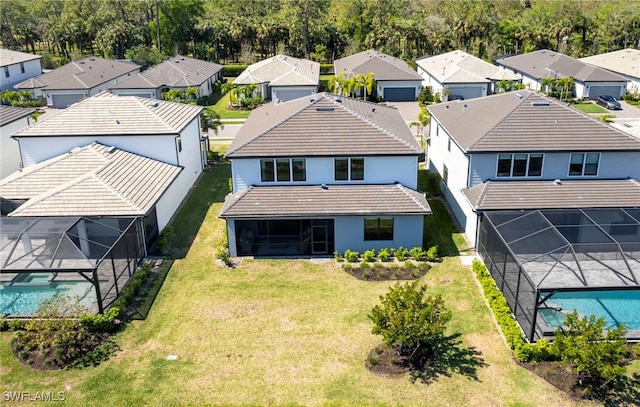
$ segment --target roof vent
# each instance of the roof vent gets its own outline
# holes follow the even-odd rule
[[[322,184],[321,187],[323,190],[328,190],[328,186],[326,184]]]
[[[316,111],[334,111],[334,109],[335,108],[326,106],[316,107]]]
[[[448,110],[449,109],[449,105],[446,105],[445,108],[445,110]]]
[[[464,104],[463,107],[464,110],[468,109],[467,108],[467,104]]]
[[[153,105],[151,106],[155,108],[159,106],[159,102],[156,102],[152,104]]]
[[[514,96],[518,99],[522,99],[524,96],[520,93],[515,93]]]
[[[549,106],[549,103],[545,101],[540,101],[542,102],[532,102],[531,105],[535,107],[548,106]]]
[[[562,185],[562,181],[559,179],[555,179],[554,181],[554,185]]]
[[[310,102],[314,102],[317,100],[313,97],[311,97],[310,100]]]
[[[333,100],[338,103],[341,103],[341,98],[337,96],[335,96]]]
[[[108,153],[113,153],[116,149],[116,147],[114,146],[109,146],[106,151]]]

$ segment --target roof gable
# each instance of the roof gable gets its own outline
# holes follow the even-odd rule
[[[27,199],[27,201],[9,216],[37,216],[144,215],[149,211],[183,168],[97,143],[93,143],[21,170],[0,181],[0,196],[6,199]]]
[[[625,75],[639,79],[640,79],[640,50],[628,48],[627,49],[619,50],[583,58],[580,59],[582,62]]]
[[[404,61],[400,59],[371,49],[349,56],[334,61],[335,74],[338,75],[342,72],[345,72],[347,77],[351,77],[360,73],[365,74],[373,71],[376,81],[383,80],[422,80],[422,77]]]
[[[486,83],[498,76],[504,76],[504,70],[481,59],[460,50],[450,52],[429,57],[421,58],[416,61],[416,65],[420,66],[426,72],[441,83]],[[518,75],[510,74],[508,79],[513,80],[520,79]]]
[[[251,84],[268,83],[272,86],[311,85],[318,85],[320,73],[320,65],[318,62],[302,59],[280,54],[248,66],[233,82],[237,84]]]
[[[241,129],[227,152],[228,158],[249,157],[300,156],[380,155],[418,155],[422,150],[408,127],[396,109],[327,93],[320,93],[314,95],[282,103],[271,103],[253,111]]]
[[[15,137],[110,135],[138,135],[161,134],[176,134],[180,132],[199,115],[203,107],[199,106],[142,98],[133,96],[119,96],[104,92],[75,104],[55,115],[37,123],[16,133]]]
[[[568,151],[572,150],[591,151],[616,151],[627,150],[640,151],[640,140],[633,137],[581,112],[535,92],[522,90],[463,101],[454,101],[427,107],[433,116],[466,152],[532,151]]]

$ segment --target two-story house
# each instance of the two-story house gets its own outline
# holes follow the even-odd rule
[[[253,111],[225,155],[232,161],[232,192],[226,199],[220,214],[226,221],[231,255],[326,255],[338,251],[423,246],[424,216],[432,212],[423,193],[417,190],[418,159],[423,150],[396,109],[327,93],[318,94],[281,103],[271,103]]]
[[[483,211],[503,209],[521,209],[640,206],[640,140],[555,100],[531,91],[523,90],[464,101],[454,101],[427,107],[432,116],[428,154],[430,170],[441,174],[443,181],[443,193],[470,241],[475,244],[478,221]]]
[[[0,105],[0,179],[1,179],[18,170],[21,165],[19,147],[17,142],[11,138],[12,134],[30,125],[33,120],[31,116],[35,111],[35,109]]]
[[[0,68],[3,70],[0,74],[0,92],[12,90],[15,85],[31,78],[42,74],[41,56],[22,52],[4,49],[0,49]]]

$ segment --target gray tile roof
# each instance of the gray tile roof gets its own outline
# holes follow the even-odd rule
[[[198,116],[203,108],[199,106],[149,99],[132,96],[118,96],[108,93],[101,93],[73,105],[57,114],[35,124],[16,133],[16,137],[70,136],[103,135],[143,135],[176,134],[181,131]]]
[[[463,51],[458,50],[416,60],[416,64],[439,82],[443,84],[452,83],[488,83],[490,79],[501,80],[505,79],[510,80],[517,80],[522,78],[520,76],[507,71]]]
[[[252,111],[249,117],[230,146],[226,155],[230,158],[245,157],[313,156],[365,155],[416,155],[421,153],[422,149],[398,111],[394,108],[325,93],[320,93],[311,96],[280,103],[270,103]]]
[[[78,90],[91,89],[128,73],[132,74],[136,71],[140,69],[140,65],[131,61],[121,60],[110,60],[98,57],[89,57],[81,60],[74,61],[39,76],[32,80],[28,80],[14,86],[16,89],[25,90],[43,87],[47,90]]]
[[[192,87],[198,87],[222,70],[223,66],[219,64],[192,58],[179,55],[150,68],[139,74],[117,84],[111,87],[111,89],[155,89],[166,86],[171,88]]]
[[[376,215],[402,215],[406,214],[425,215],[431,213],[431,209],[423,193],[403,186],[399,184],[389,185],[363,185],[293,186],[251,187],[238,193],[228,195],[219,216],[224,218],[235,217],[273,217],[324,216],[340,216],[355,215],[359,216]]]
[[[478,210],[525,209],[597,208],[640,207],[640,182],[634,179],[600,180],[561,180],[559,184],[553,180],[533,181],[488,181],[462,191],[473,207]]]
[[[1,67],[13,65],[22,62],[26,62],[31,60],[43,58],[39,55],[36,55],[22,52],[5,49],[0,49],[0,65]]]
[[[557,101],[534,92],[525,90],[460,101],[454,101],[428,106],[432,115],[466,152],[535,151],[640,151],[640,140],[605,123]]]
[[[422,80],[421,76],[404,61],[398,58],[371,49],[356,54],[339,59],[334,61],[334,68],[336,76],[342,72],[346,72],[346,77],[350,77],[359,73],[366,74],[370,72],[374,73],[376,81],[387,81],[398,80],[413,81]]]
[[[320,74],[320,63],[304,59],[300,59],[284,55],[278,55],[248,66],[233,82],[241,85],[267,83],[271,86],[285,86],[318,85]]]
[[[547,77],[553,77],[557,74],[558,77],[571,77],[580,82],[628,82],[625,78],[612,72],[596,67],[590,65],[557,52],[548,50],[539,50],[533,52],[512,56],[501,57],[496,59],[496,63],[525,74],[533,78],[539,79]]]
[[[150,210],[182,170],[183,168],[97,143],[91,144],[18,171],[0,181],[0,196],[6,199],[28,200],[9,216],[142,216]]]
[[[579,59],[583,62],[592,65],[634,78],[640,79],[640,50],[628,48],[627,49],[619,50],[587,57]]]
[[[0,126],[4,126],[19,119],[23,118],[30,115],[35,112],[35,109],[31,108],[14,107],[12,106],[0,105]]]

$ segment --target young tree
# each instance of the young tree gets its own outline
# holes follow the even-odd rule
[[[554,353],[560,356],[563,361],[573,364],[580,376],[579,385],[592,389],[597,389],[610,382],[616,381],[624,377],[627,369],[622,365],[622,360],[627,356],[626,341],[624,337],[626,330],[622,325],[614,329],[604,331],[606,323],[603,317],[597,318],[593,316],[581,318],[575,310],[573,313],[567,315],[565,327],[556,331],[553,344]]]
[[[370,72],[365,75],[365,74],[360,73],[356,75],[357,90],[363,87],[364,91],[364,100],[367,101],[367,96],[371,94],[375,83],[375,74],[372,72]]]
[[[420,351],[425,351],[430,348],[433,342],[443,336],[448,322],[451,318],[451,312],[445,308],[441,295],[425,297],[427,286],[419,286],[416,280],[415,282],[402,284],[398,283],[390,289],[386,295],[380,296],[381,304],[374,306],[369,316],[373,323],[372,333],[382,335],[385,345],[389,347],[397,345],[399,355],[413,357]]]
[[[217,136],[219,130],[224,129],[224,125],[222,124],[220,115],[216,112],[210,107],[206,107],[201,111],[200,118],[201,128],[203,132],[207,132],[211,128]]]

